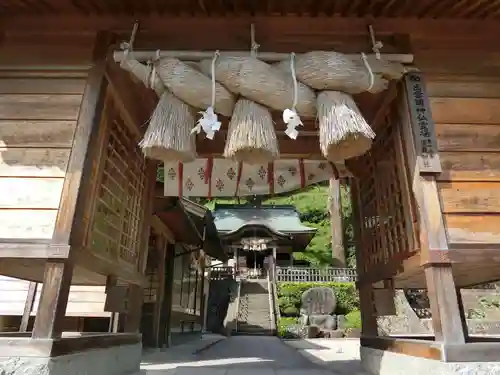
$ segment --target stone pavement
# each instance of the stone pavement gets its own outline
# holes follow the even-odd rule
[[[284,340],[285,344],[296,349],[301,354],[312,362],[317,364],[324,368],[331,370],[331,373],[341,375],[366,375],[361,365],[360,358],[360,343],[359,339],[308,339],[304,340]]]
[[[282,341],[276,337],[258,336],[236,336],[229,338],[223,338],[213,335],[190,345],[185,345],[162,352],[153,352],[144,354],[140,375],[307,375],[364,375],[359,366],[359,359],[355,358],[354,352],[356,343],[350,344],[348,354],[340,356],[338,347],[333,348],[323,343],[316,344],[313,340],[299,340],[294,343]],[[208,344],[209,348],[199,351]],[[331,356],[334,361],[327,361]],[[322,355],[315,357],[320,351]]]

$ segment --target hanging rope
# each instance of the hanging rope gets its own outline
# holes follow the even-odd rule
[[[211,65],[211,76],[212,90],[211,105],[204,111],[199,112],[202,117],[198,121],[196,126],[192,129],[191,134],[195,133],[199,134],[203,130],[206,136],[206,138],[212,140],[214,137],[216,131],[220,130],[221,124],[214,110],[216,96],[215,65],[218,57],[220,56],[220,52],[217,50],[214,54]]]
[[[298,101],[298,83],[296,75],[295,66],[295,53],[292,52],[290,55],[290,68],[292,77],[293,85],[293,101],[291,109],[285,109],[283,112],[283,120],[286,125],[287,123],[287,128],[284,133],[292,139],[296,139],[298,135],[297,127],[303,125],[303,124],[296,110],[296,106]]]
[[[256,58],[258,49],[261,46],[256,42],[255,37],[255,25],[253,24],[251,24],[251,52],[250,50],[251,57]]]
[[[375,77],[370,65],[368,61],[368,59],[365,53],[361,53],[361,57],[364,64],[369,74],[369,86],[366,91],[370,91],[373,87],[375,81]]]
[[[217,50],[214,54],[214,56],[212,60],[211,69],[212,88],[211,107],[213,108],[215,105],[216,84],[215,75],[215,65],[217,60],[220,55],[220,52]]]
[[[156,62],[158,62],[160,58],[160,51],[159,49],[156,51],[156,55],[153,61],[148,61],[148,68],[150,69],[149,84],[149,88],[154,88],[154,85],[157,73],[156,70],[157,69],[156,66],[157,66]]]
[[[125,42],[121,43],[121,49],[124,50],[124,58],[126,59],[131,51],[133,50],[133,46],[135,42],[136,35],[138,30],[139,24],[138,22],[135,22],[132,29],[131,34],[129,41],[130,42]]]
[[[295,68],[295,53],[293,52],[292,51],[290,61],[290,65],[293,82],[293,86],[294,90],[293,95],[293,108],[295,111],[296,104],[297,106],[298,96],[298,85]]]
[[[371,40],[372,46],[372,50],[375,54],[377,59],[379,60],[381,59],[381,55],[380,50],[381,49],[383,48],[383,44],[381,41],[377,41],[376,38],[373,26],[371,25],[368,26]]]

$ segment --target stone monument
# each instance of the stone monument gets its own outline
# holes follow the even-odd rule
[[[332,289],[327,287],[314,287],[304,292],[301,298],[301,307],[300,312],[301,316],[300,320],[301,326],[308,326],[308,337],[317,337],[323,329],[330,331],[336,330],[336,316],[333,314],[336,307],[336,298]]]

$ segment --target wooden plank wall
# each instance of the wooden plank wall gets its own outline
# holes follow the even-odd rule
[[[62,189],[72,145],[75,128],[89,67],[93,40],[93,36],[81,36],[76,39],[65,35],[51,34],[37,38],[29,34],[6,34],[0,47],[0,238],[23,239],[51,239],[60,202]]]
[[[106,299],[105,286],[72,286],[70,290],[69,298],[65,316],[78,316],[109,317],[111,313],[104,311],[105,297]],[[10,315],[15,316],[22,316],[26,299],[28,294],[29,282],[24,280],[4,276],[0,276],[0,316]],[[38,286],[33,309],[31,315],[35,315],[38,305],[42,284]]]
[[[426,73],[426,80],[434,117],[443,172],[437,177],[439,194],[449,243],[500,243],[500,55],[488,51],[488,45],[477,41],[461,44],[462,48],[474,49],[467,51],[422,51],[416,54],[417,65]],[[449,42],[448,46],[459,45]]]

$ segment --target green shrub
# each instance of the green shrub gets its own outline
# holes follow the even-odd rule
[[[345,324],[347,329],[357,328],[361,328],[361,315],[359,310],[356,310],[351,312],[346,315],[346,320]]]
[[[295,338],[292,336],[294,336],[289,330],[289,328],[298,324],[298,319],[293,317],[281,317],[278,324],[278,336],[282,338]]]
[[[337,305],[335,314],[340,315],[345,315],[355,310],[359,310],[359,297],[354,283],[346,282],[338,282],[322,283],[318,282],[314,283],[292,282],[283,282],[278,284],[278,300],[280,311],[283,316],[290,316],[293,307],[296,312],[296,316],[299,314],[302,294],[307,290],[314,287],[328,287],[333,289],[337,300]]]

